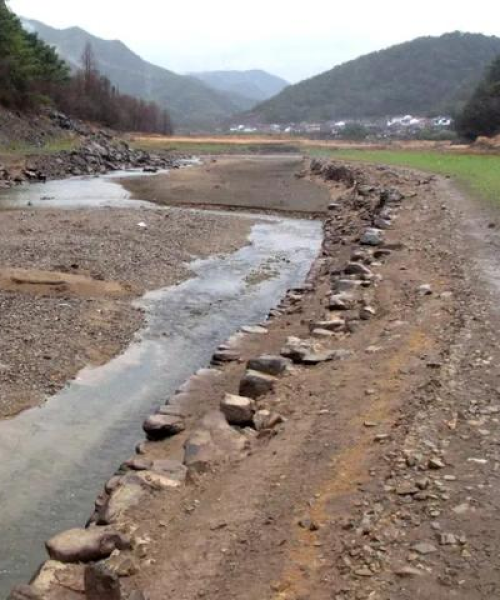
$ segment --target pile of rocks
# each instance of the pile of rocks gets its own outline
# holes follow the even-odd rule
[[[146,151],[132,148],[129,144],[122,140],[116,139],[109,133],[104,130],[91,131],[88,127],[83,129],[69,122],[68,128],[77,129],[79,145],[75,150],[28,156],[23,167],[7,168],[0,164],[0,187],[6,188],[26,182],[43,182],[54,179],[60,179],[72,176],[94,175],[103,174],[112,171],[136,169],[141,169],[146,172],[156,172],[162,169],[179,167],[179,162],[164,154],[152,154]],[[60,119],[65,117],[61,114]]]

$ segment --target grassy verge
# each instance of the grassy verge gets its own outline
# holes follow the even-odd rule
[[[500,156],[457,154],[434,151],[390,150],[330,150],[323,148],[310,148],[309,153],[313,156],[329,156],[335,158],[398,166],[406,166],[420,170],[452,177],[472,192],[487,200],[500,204]]]
[[[19,157],[31,154],[46,155],[57,153],[63,151],[70,151],[76,149],[80,143],[78,140],[70,138],[58,138],[47,141],[47,143],[42,146],[38,146],[22,142],[13,142],[8,144],[0,145],[0,154],[9,157]]]

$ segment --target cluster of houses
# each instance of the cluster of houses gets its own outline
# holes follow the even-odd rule
[[[453,125],[453,119],[448,116],[440,116],[432,118],[405,115],[385,118],[349,120],[318,122],[311,122],[291,123],[283,125],[277,124],[237,124],[229,127],[229,133],[236,134],[263,134],[274,135],[278,134],[299,135],[326,138],[338,138],[349,137],[356,132],[360,136],[382,139],[397,138],[408,138],[417,137],[425,132],[437,133],[449,131]]]

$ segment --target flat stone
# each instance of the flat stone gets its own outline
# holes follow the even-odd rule
[[[239,361],[241,357],[240,353],[234,350],[219,350],[214,353],[212,360],[212,364],[221,364],[235,362]]]
[[[241,328],[241,332],[248,334],[260,335],[264,335],[268,334],[268,330],[264,327],[260,326],[245,326]]]
[[[405,566],[395,571],[395,573],[398,577],[405,578],[419,577],[423,575],[423,572],[416,568],[409,566]]]
[[[303,356],[302,361],[301,359],[302,364],[307,365],[313,366],[317,365],[321,363],[332,361],[335,357],[335,351],[326,351],[324,352],[310,353]]]
[[[357,292],[355,291],[359,290],[362,284],[362,281],[355,279],[339,279],[334,282],[333,287],[335,294],[350,293]]]
[[[412,550],[418,554],[423,555],[428,555],[437,552],[437,548],[432,544],[423,542],[424,543],[419,543],[412,546]]]
[[[151,416],[143,423],[143,428],[149,441],[156,441],[165,439],[176,435],[185,430],[185,422],[183,418],[170,415],[156,414]]]
[[[278,376],[283,374],[291,367],[292,363],[291,361],[281,356],[268,355],[264,355],[257,358],[252,359],[249,361],[247,366],[248,370],[260,372],[273,376]]]
[[[373,277],[373,273],[368,267],[363,264],[359,262],[350,262],[345,269],[345,273],[348,275],[356,275],[368,277]]]
[[[87,529],[74,529],[66,531],[54,537],[50,540],[46,542],[46,548],[51,559],[64,563],[83,563],[101,560],[109,557],[116,549],[121,550],[130,548],[130,541],[122,535],[117,532],[107,528],[97,527]]]
[[[125,477],[125,483],[136,484],[149,488],[159,490],[175,489],[181,486],[182,482],[175,478],[168,475],[168,474],[150,470],[145,470],[141,471],[135,472]]]
[[[314,337],[321,338],[331,338],[335,335],[334,332],[326,329],[319,328],[315,328],[314,330],[313,328],[312,334]]]
[[[251,424],[256,410],[255,399],[230,394],[226,394],[220,404],[221,411],[225,416],[229,424],[239,426],[245,426]]]
[[[330,310],[341,311],[345,311],[354,309],[357,301],[354,295],[350,294],[342,293],[344,294],[334,294],[330,297],[329,306]]]
[[[259,372],[258,371],[248,370],[241,381],[239,392],[241,396],[256,399],[273,391],[277,381],[276,377]]]
[[[343,331],[346,327],[346,320],[339,318],[335,318],[337,319],[332,319],[323,321],[319,321],[314,324],[315,328],[326,330],[332,332],[336,332]]]

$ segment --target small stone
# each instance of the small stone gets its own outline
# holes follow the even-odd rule
[[[437,548],[433,545],[429,543],[423,542],[421,543],[415,544],[412,548],[413,551],[420,555],[428,555],[437,552]]]
[[[239,391],[241,396],[256,399],[273,391],[277,381],[276,377],[259,372],[258,371],[248,370],[240,383],[240,387]]]
[[[418,493],[418,488],[411,482],[404,482],[396,488],[396,494],[400,496],[409,496],[414,495]]]
[[[445,463],[439,458],[435,457],[429,459],[428,463],[428,467],[433,470],[438,470],[442,469],[446,467]]]
[[[380,229],[372,228],[368,228],[364,233],[360,241],[361,245],[374,246],[378,246],[382,245],[384,241],[383,233]]]
[[[247,334],[260,335],[264,335],[268,334],[268,330],[264,327],[260,326],[245,326],[241,328],[242,332]]]
[[[417,291],[418,291],[419,295],[426,296],[432,295],[433,292],[430,284],[424,284],[419,287]]]
[[[268,355],[264,355],[249,361],[247,366],[250,371],[255,371],[267,374],[273,376],[278,376],[284,373],[292,366],[292,362],[288,359],[281,356]]]
[[[255,400],[250,398],[228,394],[226,394],[220,405],[221,412],[224,414],[229,424],[240,426],[244,426],[252,423],[253,417],[256,411]]]
[[[449,546],[449,545],[453,546],[458,544],[458,540],[456,536],[453,534],[448,533],[444,533],[439,536],[439,541],[440,545],[445,546]]]
[[[376,316],[377,313],[375,308],[374,308],[370,306],[364,306],[360,311],[360,318],[365,321],[369,320]]]
[[[354,309],[356,305],[356,298],[351,294],[344,293],[340,294],[333,294],[330,298],[329,309],[333,311],[346,311]]]
[[[151,416],[143,423],[143,428],[149,441],[159,441],[176,435],[185,430],[185,422],[183,418],[169,415],[156,414]]]
[[[418,569],[410,566],[405,566],[400,569],[396,570],[395,573],[398,577],[405,578],[409,578],[422,576],[423,572]]]
[[[121,550],[130,548],[130,541],[122,535],[114,530],[102,527],[97,527],[88,529],[75,529],[69,530],[57,535],[46,542],[46,548],[51,559],[64,563],[83,563],[101,560],[107,558],[117,549]]]

